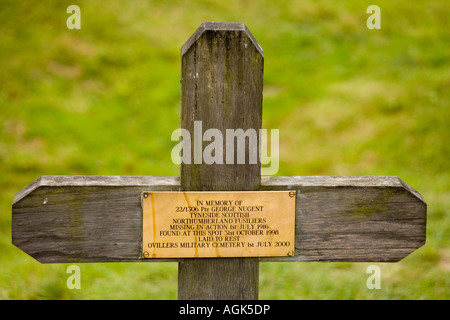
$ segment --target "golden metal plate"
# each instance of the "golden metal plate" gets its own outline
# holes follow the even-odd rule
[[[214,257],[251,257],[274,256],[293,256],[295,245],[295,191],[255,191],[221,192],[149,192],[142,193],[143,221],[143,233],[142,254],[143,258],[191,258]]]

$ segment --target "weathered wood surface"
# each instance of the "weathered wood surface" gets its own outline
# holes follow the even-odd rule
[[[172,177],[81,176],[43,176],[15,195],[12,211],[12,243],[41,262],[45,263],[62,262],[98,262],[121,261],[139,261],[141,252],[142,220],[141,193],[145,190],[179,190],[179,179]]]
[[[211,128],[220,130],[222,137],[226,137],[226,129],[259,130],[262,125],[263,55],[259,45],[243,23],[203,23],[182,48],[181,87],[181,128],[188,130],[193,138],[201,139],[204,131]],[[198,259],[182,259],[179,264],[178,273],[178,299],[233,299],[237,300],[258,298],[259,262],[257,258],[222,258]],[[226,143],[230,143],[224,139],[222,146],[223,154],[222,164],[195,164],[195,149],[191,150],[192,164],[181,163],[181,190],[197,191],[248,190],[259,190],[261,181],[261,166],[259,160],[252,164],[248,160],[250,150],[248,140],[244,151],[247,153],[245,164],[238,164],[236,142],[234,148],[234,159],[233,164],[226,162]],[[195,131],[194,121],[201,121],[203,131],[199,135]]]
[[[194,121],[202,121],[202,131],[212,128],[220,130],[224,136],[223,147],[223,164],[194,164],[194,148],[190,149],[192,165],[181,165],[181,186],[189,186],[189,190],[257,190],[260,183],[260,174],[261,166],[258,158],[256,163],[250,165],[248,159],[245,164],[238,165],[226,164],[225,145],[225,129],[254,129],[258,132],[262,125],[263,57],[261,48],[243,23],[207,23],[202,24],[183,46],[181,52],[182,57],[181,76],[181,128],[186,129],[190,132],[193,139],[196,134],[194,130]],[[249,152],[248,142],[244,151]],[[235,164],[237,153],[235,149]],[[203,147],[210,143],[206,142]]]
[[[141,259],[142,215],[141,194],[144,190],[151,191],[181,190],[179,177],[113,176],[43,176],[18,193],[14,199],[12,210],[12,243],[42,263],[138,261],[180,261],[177,259]],[[297,191],[296,216],[296,248],[294,257],[262,258],[259,261],[361,261],[374,262],[378,261],[393,262],[398,261],[425,243],[426,231],[426,204],[421,195],[396,177],[345,177],[296,176],[292,177],[262,177],[261,190],[291,189]]]
[[[379,261],[392,262],[400,260],[425,243],[426,233],[426,204],[421,195],[397,177],[338,177],[275,177],[267,178],[261,189],[276,190],[295,189],[297,194],[296,202],[296,245],[294,257],[278,258],[269,258],[264,261],[368,261],[375,262]]]

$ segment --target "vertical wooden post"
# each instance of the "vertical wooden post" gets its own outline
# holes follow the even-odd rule
[[[223,163],[205,164],[199,152],[199,148],[191,147],[191,164],[181,163],[181,190],[221,191],[230,190],[259,190],[261,181],[259,156],[256,163],[249,163],[249,146],[246,140],[246,164],[237,164],[237,152],[235,143],[233,164],[227,163],[226,154],[226,129],[254,129],[258,134],[262,124],[263,53],[261,48],[243,23],[207,23],[201,25],[181,49],[182,60],[181,83],[181,127],[190,131],[193,146],[201,147],[200,153],[209,142],[202,143],[203,134],[207,129],[214,128],[222,131],[223,141]],[[179,264],[178,299],[258,299],[259,258],[194,258],[182,260]]]

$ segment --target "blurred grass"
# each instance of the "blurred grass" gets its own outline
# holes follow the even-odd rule
[[[168,263],[124,264],[81,264],[81,290],[67,290],[66,264],[42,265],[11,245],[11,205],[14,194],[41,175],[67,174],[104,175],[179,175],[179,169],[170,161],[170,133],[179,126],[180,47],[203,21],[244,21],[264,50],[265,60],[263,126],[280,129],[280,175],[396,175],[419,191],[428,203],[427,245],[395,265],[380,263],[382,290],[366,289],[368,263],[262,263],[260,269],[260,299],[449,299],[450,250],[449,246],[450,222],[448,211],[450,207],[450,111],[450,34],[448,1],[378,1],[382,14],[381,30],[367,30],[366,25],[368,1],[231,1],[150,1],[78,2],[54,1],[39,2],[2,0],[0,4],[0,237],[0,299],[175,299],[177,294],[177,265]],[[81,7],[81,30],[68,30],[66,9],[72,3]]]

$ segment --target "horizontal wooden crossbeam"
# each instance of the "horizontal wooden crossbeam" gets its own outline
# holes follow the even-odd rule
[[[142,218],[141,195],[143,191],[180,191],[180,181],[178,177],[138,176],[43,176],[16,194],[14,198],[12,212],[12,240],[15,245],[42,263],[102,262],[179,261],[178,259],[142,259]],[[397,262],[424,244],[426,235],[426,204],[421,195],[397,177],[384,176],[364,177],[296,176],[292,177],[262,177],[261,190],[296,190],[295,255],[291,257],[277,257],[261,258],[260,261],[344,261]]]

